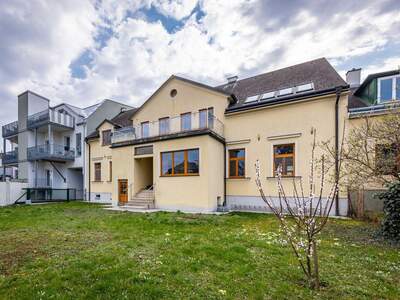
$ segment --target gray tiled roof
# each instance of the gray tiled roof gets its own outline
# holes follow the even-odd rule
[[[313,94],[320,91],[325,91],[330,89],[334,89],[338,86],[347,86],[347,84],[325,58],[318,59],[266,73],[252,77],[239,80],[232,84],[226,84],[215,87],[230,94],[235,95],[238,101],[230,106],[227,111],[239,108],[245,108],[248,104],[244,102],[247,97],[274,91],[281,89],[288,88],[313,82],[314,87]],[[289,99],[299,95],[292,95],[281,98]]]

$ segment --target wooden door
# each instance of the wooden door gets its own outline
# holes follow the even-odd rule
[[[125,204],[124,203],[128,202],[128,181],[125,179],[119,179],[118,182],[118,193],[119,193],[118,197],[119,203]]]

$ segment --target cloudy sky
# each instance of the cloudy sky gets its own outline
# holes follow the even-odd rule
[[[393,69],[400,65],[400,1],[340,0],[264,0],[198,0],[117,0],[47,0],[0,1],[0,125],[17,119],[17,95],[28,89],[50,98],[53,105],[63,101],[79,106],[87,106],[105,98],[124,101],[132,105],[139,105],[165,80],[173,73],[211,84],[223,83],[227,75],[235,74],[242,78],[320,57],[327,57],[342,75],[351,67],[363,67],[363,77],[369,72]]]

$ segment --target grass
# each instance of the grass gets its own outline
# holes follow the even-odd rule
[[[302,274],[295,261],[289,248],[280,242],[276,220],[271,215],[238,213],[221,216],[193,215],[177,213],[136,214],[106,211],[99,206],[79,203],[41,205],[0,208],[0,299],[188,299],[278,299],[284,298],[347,299],[400,299],[400,249],[372,239],[375,228],[367,223],[349,220],[332,220],[323,234],[320,250],[321,262],[321,275],[326,287],[317,292],[309,290],[304,283]]]

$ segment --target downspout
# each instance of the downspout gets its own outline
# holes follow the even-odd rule
[[[227,149],[226,151],[226,143],[224,143],[224,155],[223,153],[224,157],[224,199],[223,206],[225,207],[227,205],[226,196],[227,186],[226,181],[227,176],[226,171],[227,168],[226,155],[227,157],[226,153]]]
[[[343,88],[344,87],[340,86],[336,88],[336,92],[335,113],[335,182],[338,188],[339,180],[339,106],[340,96]],[[337,192],[335,198],[335,212],[336,216],[339,216],[339,192]]]
[[[91,181],[90,183],[91,175],[91,164],[90,166],[91,158],[91,149],[90,144],[85,138],[85,141],[88,146],[88,202],[92,201],[91,200]]]

